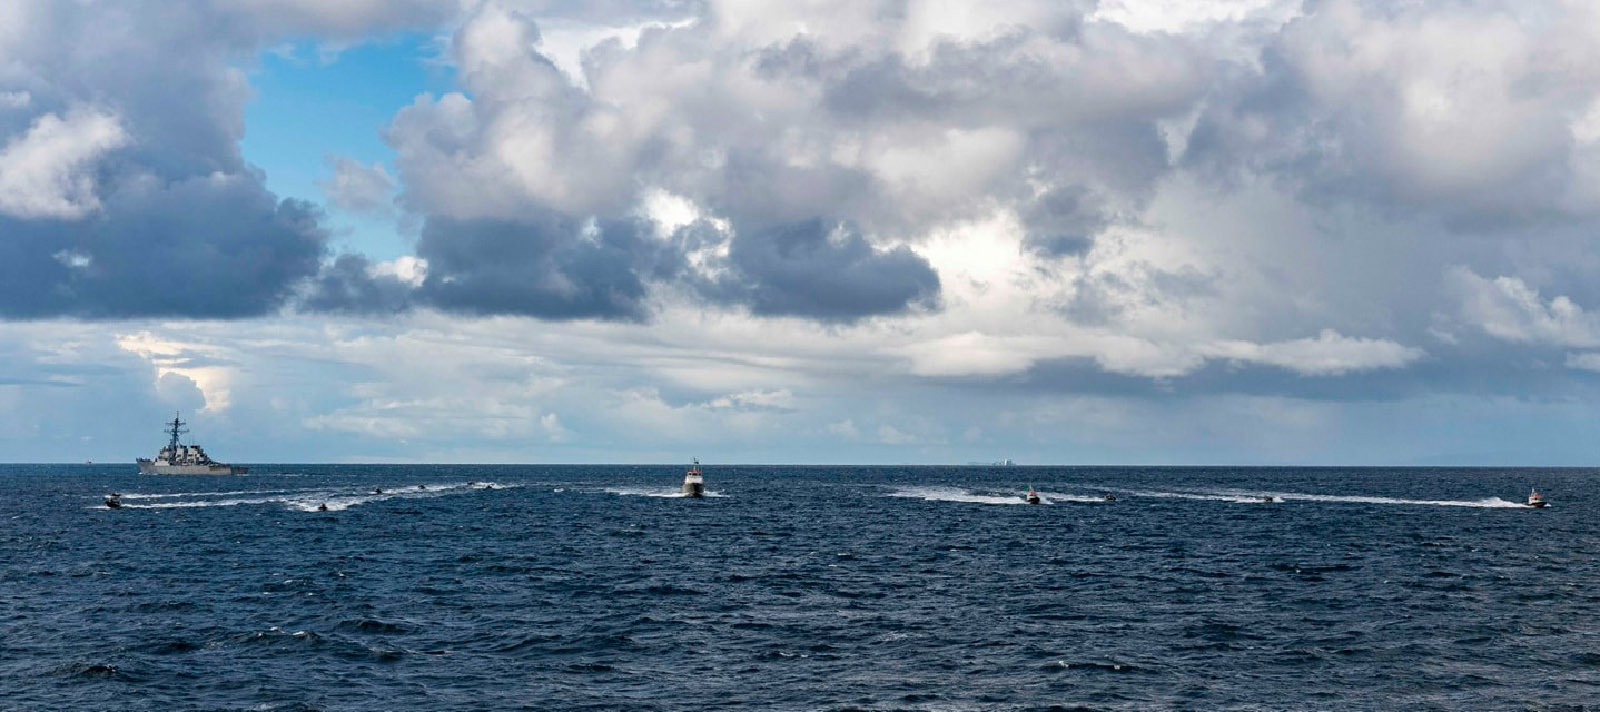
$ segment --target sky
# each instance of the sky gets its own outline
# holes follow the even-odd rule
[[[347,0],[0,0],[0,462],[119,462],[153,454],[174,411],[217,459],[238,462],[804,463],[962,464],[1011,458],[1023,464],[1594,465],[1600,422],[1600,6],[1586,0],[1040,0]]]

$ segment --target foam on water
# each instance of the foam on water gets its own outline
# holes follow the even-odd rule
[[[1295,501],[1425,506],[1440,506],[1486,508],[1528,508],[1525,504],[1492,497],[1475,500],[1426,500],[1360,495],[1329,495],[1289,492],[1263,492],[1253,496],[1270,496],[1283,501]],[[1224,495],[1231,495],[1237,491],[1220,490]]]
[[[620,487],[607,487],[603,490],[609,494],[624,496],[639,496],[659,498],[689,498],[680,488],[652,487],[634,487],[622,486]],[[709,498],[717,498],[726,497],[727,495],[709,490],[705,490],[702,496]]]
[[[247,505],[280,504],[292,510],[305,512],[342,511],[354,506],[393,499],[410,499],[429,498],[488,489],[508,489],[521,486],[489,482],[452,482],[383,488],[381,493],[355,488],[311,488],[300,490],[268,490],[257,492],[202,493],[177,493],[158,495],[122,494],[122,499],[165,499],[190,498],[177,501],[162,501],[139,504],[123,502],[122,509],[162,509],[224,507]],[[272,496],[220,499],[216,496],[260,493]]]
[[[164,499],[229,496],[259,494],[271,494],[294,491],[281,489],[267,489],[265,490],[227,491],[207,492],[152,493],[129,492],[120,494],[121,499]]]
[[[1008,495],[981,494],[968,489],[946,486],[910,486],[896,488],[887,496],[921,499],[927,501],[934,501],[1005,505],[1027,504],[1022,494]],[[1041,499],[1045,504],[1050,500],[1041,493]]]
[[[1052,501],[1097,504],[1107,503],[1104,495],[1098,496],[1075,494],[1068,494],[1040,492],[1041,498],[1048,502]]]
[[[1206,494],[1187,492],[1177,492],[1142,490],[1118,489],[1117,491],[1140,497],[1165,498],[1187,499],[1205,501],[1215,501],[1245,504],[1261,504],[1270,503],[1262,499],[1262,494],[1253,495],[1237,494]]]
[[[1168,491],[1121,489],[1113,490],[1140,497],[1169,498],[1249,504],[1297,502],[1347,503],[1422,506],[1436,506],[1482,508],[1507,508],[1528,509],[1525,504],[1494,497],[1472,500],[1430,500],[1361,495],[1328,495],[1307,493],[1226,489],[1187,491]]]

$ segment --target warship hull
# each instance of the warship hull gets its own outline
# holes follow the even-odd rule
[[[137,462],[140,474],[147,475],[236,475],[248,473],[248,468],[243,466],[220,464],[188,464],[180,465],[166,464],[140,458]]]

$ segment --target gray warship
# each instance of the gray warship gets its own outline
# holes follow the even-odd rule
[[[247,473],[247,467],[219,463],[212,460],[198,444],[180,445],[180,435],[189,432],[181,428],[184,424],[175,413],[174,420],[166,424],[170,440],[167,446],[161,449],[154,460],[143,458],[136,459],[140,473],[148,475],[234,475]]]

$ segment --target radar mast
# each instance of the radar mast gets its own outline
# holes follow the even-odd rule
[[[185,424],[179,419],[179,415],[176,411],[173,422],[166,424],[170,427],[165,431],[170,435],[170,441],[169,446],[175,454],[179,447],[179,439],[181,434],[187,433],[190,431],[181,428]]]

